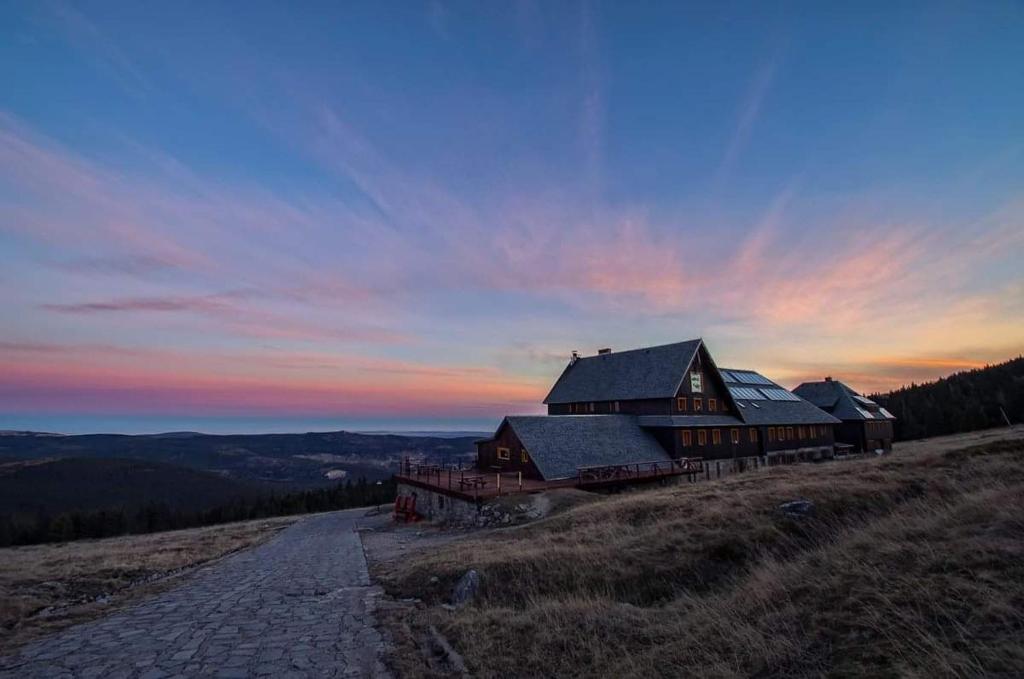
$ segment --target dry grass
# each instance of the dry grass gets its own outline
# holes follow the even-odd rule
[[[113,608],[153,593],[177,581],[175,577],[198,565],[264,541],[294,521],[295,516],[220,525],[196,529],[66,543],[0,549],[0,655],[6,654],[29,639],[108,612]]]
[[[412,624],[422,630],[433,624],[452,641],[474,674],[481,677],[590,676],[846,676],[1021,676],[1024,667],[1024,441],[1020,433],[910,445],[890,457],[781,468],[705,483],[620,495],[571,510],[528,527],[456,543],[405,562],[381,577],[392,592],[440,603],[468,567],[480,571],[483,587],[477,604],[453,613],[432,605],[414,611]],[[800,497],[812,500],[818,510],[812,519],[788,520],[777,509],[779,503]],[[425,664],[399,658],[399,669],[408,676],[431,675]]]

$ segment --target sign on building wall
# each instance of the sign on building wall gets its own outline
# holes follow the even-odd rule
[[[690,375],[691,383],[691,391],[696,392],[702,392],[702,374],[696,371],[692,371]]]

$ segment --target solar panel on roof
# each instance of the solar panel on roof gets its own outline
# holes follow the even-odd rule
[[[754,388],[746,387],[729,387],[729,390],[734,399],[757,400],[763,400],[764,398],[760,391]]]
[[[891,412],[884,408],[880,408],[880,412],[886,417],[891,419],[895,419],[895,417]]]
[[[737,378],[736,381],[747,384],[758,384],[769,385],[773,384],[771,381],[757,373],[749,372],[743,372],[733,371],[732,374]]]
[[[725,380],[731,382],[738,382],[739,380],[729,371],[723,370],[719,370]]]
[[[877,405],[871,400],[861,396],[857,395],[851,395],[854,399],[864,405],[869,406],[873,406]]]
[[[778,388],[761,388],[760,390],[769,400],[780,401],[799,401],[800,398],[784,389]]]
[[[873,415],[869,412],[861,408],[857,407],[856,406],[856,410],[863,416],[868,419],[875,419]]]

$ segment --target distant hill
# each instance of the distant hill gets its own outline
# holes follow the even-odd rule
[[[0,433],[0,458],[103,458],[136,459],[171,464],[216,474],[226,478],[250,483],[275,484],[291,489],[324,486],[343,478],[376,480],[387,479],[404,456],[447,462],[472,459],[474,437],[456,437],[358,434],[341,431],[319,433],[242,435],[212,435],[189,432],[175,432],[151,435],[96,434],[92,435],[34,435],[30,432]]]
[[[157,462],[133,459],[66,458],[0,463],[0,515],[45,513],[50,514],[72,511],[88,511],[104,509],[122,509],[134,511],[149,504],[165,506],[171,510],[203,511],[242,499],[250,499],[268,493],[264,489],[209,473]]]
[[[1024,356],[1003,363],[969,371],[960,372],[930,383],[905,387],[886,394],[878,394],[870,396],[896,415],[895,434],[898,441],[971,431],[1007,425],[1000,408],[1014,425],[1024,422]]]

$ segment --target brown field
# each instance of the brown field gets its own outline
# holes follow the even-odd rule
[[[195,529],[95,540],[0,549],[0,657],[32,638],[107,613],[118,607],[172,585],[196,566],[264,541],[294,521],[296,516],[227,524]]]
[[[1004,430],[903,444],[890,456],[775,468],[710,482],[621,494],[570,509],[534,524],[464,539],[375,567],[378,576],[393,595],[423,598],[424,604],[390,613],[388,622],[400,650],[395,662],[401,676],[440,676],[451,669],[429,657],[438,646],[422,642],[436,628],[463,658],[471,674],[481,677],[577,677],[896,676],[1024,676],[1024,432]],[[482,583],[477,603],[455,612],[441,608],[455,581],[469,568],[478,569]],[[778,504],[798,497],[813,500],[817,514],[799,521],[782,516]]]

